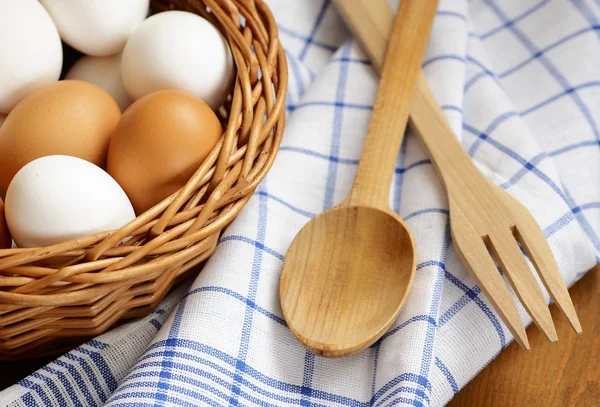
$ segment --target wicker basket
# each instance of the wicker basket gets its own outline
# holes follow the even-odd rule
[[[125,320],[147,315],[156,307],[175,283],[198,271],[200,264],[212,254],[222,231],[243,208],[273,163],[280,144],[284,126],[287,82],[287,67],[283,49],[279,42],[276,24],[269,10],[262,0],[152,0],[151,13],[174,9],[193,12],[205,17],[221,30],[231,46],[237,69],[237,80],[232,94],[218,112],[227,128],[223,137],[186,185],[180,190],[117,231],[110,231],[44,248],[0,250],[0,358],[5,360],[55,355],[107,330]]]

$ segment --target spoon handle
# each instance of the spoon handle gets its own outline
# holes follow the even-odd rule
[[[374,107],[360,162],[357,171],[353,187],[347,202],[351,206],[363,205],[385,209],[389,208],[389,192],[393,171],[406,128],[419,73],[429,39],[431,29],[437,9],[438,0],[402,0],[397,13],[389,43]]]
[[[461,145],[447,121],[422,72],[417,79],[417,88],[413,97],[409,121],[413,129],[420,138],[437,171],[449,192],[455,189],[450,187],[458,180],[471,178],[473,171],[479,171]],[[393,12],[387,0],[333,0],[338,10],[362,46],[377,72],[381,72],[385,57],[386,45],[394,23]]]

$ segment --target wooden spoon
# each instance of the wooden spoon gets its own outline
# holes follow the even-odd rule
[[[284,316],[290,329],[306,348],[314,353],[328,357],[340,357],[352,355],[366,348],[382,336],[396,319],[406,298],[413,280],[416,264],[416,250],[413,238],[407,226],[389,207],[389,192],[396,160],[406,127],[413,96],[437,7],[437,1],[403,0],[396,16],[372,116],[361,159],[351,192],[344,202],[314,218],[299,232],[287,252],[280,280],[280,298]]]

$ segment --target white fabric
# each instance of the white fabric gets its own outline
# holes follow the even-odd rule
[[[349,190],[367,128],[377,87],[377,76],[328,0],[268,0],[279,26],[290,68],[289,115],[282,148],[271,172],[243,211],[226,232],[218,248],[190,288],[172,293],[156,313],[110,332],[64,356],[0,394],[3,404],[22,405],[311,405],[442,406],[513,339],[459,261],[450,241],[446,197],[439,181],[416,137],[409,133],[400,153],[389,202],[413,230],[418,250],[418,270],[405,307],[391,330],[375,345],[353,357],[331,360],[308,354],[284,325],[278,298],[278,284],[283,255],[296,233],[312,216],[340,202]],[[597,264],[600,227],[600,69],[600,2],[596,0],[441,0],[423,70],[461,142],[484,173],[528,206],[544,230],[568,286]],[[524,323],[531,319],[523,312]]]

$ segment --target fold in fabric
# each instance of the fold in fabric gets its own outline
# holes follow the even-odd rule
[[[377,76],[328,0],[270,0],[288,58],[290,77],[287,123],[283,143],[273,168],[240,215],[225,232],[216,251],[191,286],[172,293],[153,314],[105,334],[53,362],[0,394],[0,399],[11,405],[142,405],[393,406],[444,406],[464,385],[512,341],[512,337],[474,281],[467,275],[451,244],[446,194],[417,138],[409,131],[400,152],[390,192],[390,206],[407,222],[416,239],[419,263],[412,290],[396,323],[375,345],[355,356],[334,361],[309,354],[287,329],[279,304],[278,285],[282,261],[292,238],[312,217],[340,202],[349,191],[360,155],[377,89]],[[483,172],[528,207],[545,232],[566,283],[571,285],[596,264],[600,247],[600,23],[599,1],[503,0],[441,0],[423,68],[432,89],[463,146]],[[523,322],[532,322],[521,307]]]

